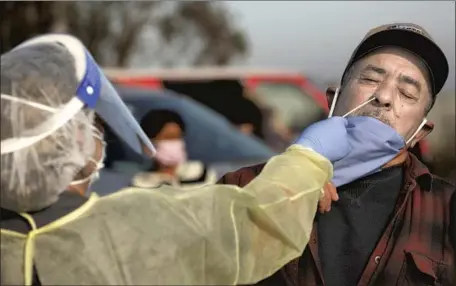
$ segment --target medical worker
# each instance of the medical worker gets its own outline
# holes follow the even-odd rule
[[[68,35],[44,35],[32,39],[1,56],[1,285],[221,285],[254,283],[267,277],[301,254],[309,239],[313,219],[324,186],[332,177],[332,163],[347,155],[350,149],[346,131],[347,120],[341,117],[334,117],[310,127],[302,135],[298,144],[293,145],[282,154],[272,158],[259,176],[244,188],[227,185],[213,185],[182,192],[170,186],[150,189],[129,188],[101,198],[89,191],[91,183],[96,179],[104,158],[103,121],[137,153],[154,154],[154,147],[80,41]]]

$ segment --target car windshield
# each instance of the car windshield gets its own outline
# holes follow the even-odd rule
[[[186,126],[186,133],[185,138],[189,159],[201,161],[206,164],[220,162],[248,160],[266,160],[275,153],[260,140],[243,134],[230,124],[224,117],[193,100],[169,91],[163,92],[149,91],[127,88],[118,88],[119,93],[138,121],[148,112],[155,109],[168,109],[178,113],[182,118]],[[137,156],[115,137],[112,132],[107,132],[110,138],[109,144],[120,150],[112,150],[107,155],[109,160],[113,158],[117,161],[142,161]]]
[[[306,94],[302,88],[294,84],[282,83],[265,82],[258,85],[255,92],[263,103],[277,112],[278,118],[288,127],[294,131],[298,132],[313,122],[319,119],[323,116],[324,112],[310,95]]]
[[[236,166],[237,162],[263,162],[276,154],[260,140],[243,134],[228,122],[224,117],[201,104],[189,98],[170,91],[154,91],[120,87],[116,87],[123,100],[138,121],[151,110],[158,109],[166,109],[179,113],[186,126],[185,142],[189,160],[195,160],[200,161],[209,166],[216,165],[221,167],[216,170],[219,176],[226,170],[231,170],[231,161]],[[117,137],[109,127],[105,125],[105,138],[107,142],[105,164],[106,168],[102,170],[100,178],[92,187],[98,194],[105,195],[116,191],[129,185],[133,176],[137,173],[151,168],[151,160],[136,154],[121,141]]]

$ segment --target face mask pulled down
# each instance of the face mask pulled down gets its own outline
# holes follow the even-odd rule
[[[375,118],[366,116],[347,116],[375,99],[375,97],[372,97],[343,116],[347,118],[348,123],[347,128],[348,139],[351,147],[351,151],[347,156],[340,160],[333,163],[334,174],[332,182],[336,187],[344,185],[371,174],[381,171],[382,167],[397,156],[417,134],[427,121],[425,118],[416,131],[406,142],[398,132],[390,126]],[[329,116],[330,118],[334,110],[335,103],[337,99],[338,89],[336,93]]]

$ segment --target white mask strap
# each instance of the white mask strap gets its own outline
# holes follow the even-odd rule
[[[416,136],[419,132],[424,126],[428,121],[427,118],[424,118],[421,123],[417,129],[410,138],[406,141],[406,145],[408,145]]]
[[[340,87],[339,89],[338,87],[335,91],[335,93],[331,106],[329,113],[328,118],[332,117],[336,104],[339,94]]]
[[[363,103],[359,105],[345,114],[345,115],[342,116],[345,117],[346,117],[352,113],[358,110],[372,101],[375,100],[375,96],[372,96]]]
[[[8,154],[28,147],[47,137],[60,128],[75,116],[85,105],[78,97],[74,97],[57,112],[44,122],[32,129],[24,132],[25,137],[5,139],[1,141],[1,154]],[[43,109],[41,104],[24,100],[17,100],[16,98],[5,94],[1,94],[2,99],[10,100],[15,98],[13,101],[19,102],[42,110],[49,111],[48,107]]]
[[[94,180],[98,178],[99,174],[99,171],[104,168],[104,162],[103,164],[105,157],[105,151],[103,148],[103,153],[101,158],[100,161],[97,161],[92,158],[89,159],[89,161],[96,165],[96,167],[94,171],[88,176],[82,179],[72,181],[69,185],[73,186],[78,185],[85,183],[89,181],[93,182]]]
[[[98,172],[93,172],[93,173],[86,177],[86,178],[78,180],[71,181],[69,185],[72,186],[80,185],[87,182],[92,180],[96,175],[94,175]]]

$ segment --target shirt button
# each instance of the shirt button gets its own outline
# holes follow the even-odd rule
[[[379,264],[379,262],[381,258],[381,256],[376,256],[374,259],[375,263],[378,264]]]

